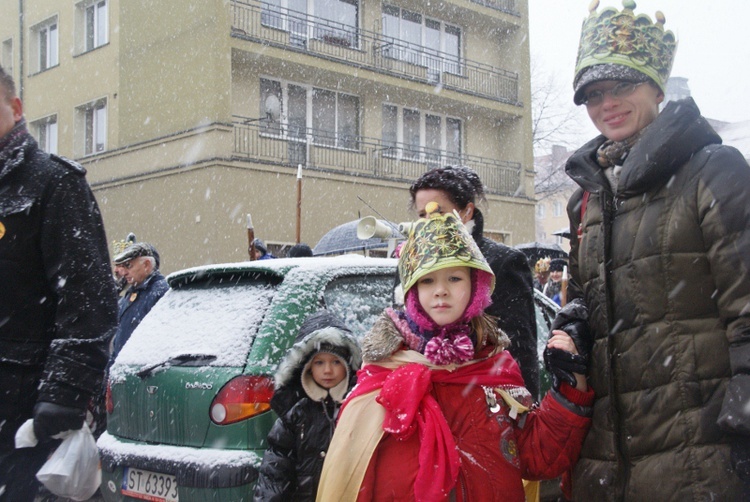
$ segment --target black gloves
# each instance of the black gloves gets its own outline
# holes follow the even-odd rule
[[[590,333],[587,320],[588,316],[587,308],[581,302],[574,300],[559,311],[552,324],[550,329],[565,331],[572,339],[579,354],[574,354],[558,349],[546,348],[544,352],[545,367],[551,375],[553,388],[558,389],[562,381],[568,382],[571,386],[575,387],[577,383],[573,373],[587,374],[589,357],[593,344],[593,339]]]
[[[572,338],[580,355],[588,360],[593,344],[593,338],[590,332],[588,322],[588,308],[579,300],[577,299],[570,302],[558,312],[551,325],[551,330],[563,330]]]
[[[82,428],[87,410],[57,404],[49,402],[37,402],[33,411],[33,424],[35,436],[40,443],[48,442],[54,439],[52,436],[68,430],[77,430]]]
[[[555,348],[546,348],[544,352],[544,360],[546,369],[551,375],[553,388],[558,390],[562,381],[568,382],[572,387],[576,387],[577,383],[576,379],[573,373],[586,374],[588,366],[588,359],[578,354],[574,354]]]

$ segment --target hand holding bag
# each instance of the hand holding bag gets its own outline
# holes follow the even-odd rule
[[[57,496],[69,498],[78,501],[84,501],[93,496],[101,482],[101,472],[97,445],[87,424],[84,424],[82,428],[68,433],[60,444],[47,461],[37,473],[36,477],[49,490]]]

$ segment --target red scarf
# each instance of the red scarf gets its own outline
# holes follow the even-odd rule
[[[393,370],[376,365],[367,365],[358,372],[358,384],[342,405],[341,415],[350,401],[359,396],[381,390],[376,400],[386,410],[382,429],[400,439],[405,439],[418,432],[420,445],[419,466],[414,488],[416,500],[435,500],[444,499],[456,484],[460,461],[451,430],[437,402],[431,393],[432,383],[440,383],[510,388],[525,386],[519,368],[508,352],[503,351],[493,356],[461,366],[452,371],[431,369],[425,365],[417,363],[406,364]]]

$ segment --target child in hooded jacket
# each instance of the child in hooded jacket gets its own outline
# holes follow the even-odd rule
[[[534,410],[518,366],[506,349],[510,340],[484,312],[494,287],[494,274],[468,232],[455,214],[441,215],[436,203],[427,204],[428,218],[419,220],[413,227],[399,258],[399,273],[405,296],[404,311],[386,309],[362,342],[364,365],[358,375],[358,383],[341,408],[339,421],[325,461],[317,500],[459,501],[524,500],[523,479],[551,479],[563,474],[575,463],[590,422],[593,393],[586,387],[584,359],[578,356],[574,341],[567,335],[554,334],[549,341],[545,360],[554,376],[555,386]]]
[[[357,340],[341,320],[327,310],[322,310],[308,317],[303,323],[292,347],[275,374],[275,391],[270,403],[278,418],[267,437],[268,446],[264,455],[254,493],[254,501],[314,501],[324,460],[342,401],[356,380],[356,372],[361,364],[361,355]]]

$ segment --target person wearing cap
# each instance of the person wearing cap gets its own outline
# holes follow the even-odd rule
[[[155,247],[145,242],[137,242],[127,247],[124,251],[114,258],[114,264],[122,270],[123,275],[129,287],[119,301],[119,325],[112,342],[112,351],[109,363],[113,362],[135,329],[145,316],[169,289],[167,281],[159,271],[160,257]]]
[[[257,238],[253,240],[253,244],[255,249],[255,260],[261,260],[274,259],[277,257],[270,253],[269,253],[267,248],[264,242],[261,239]]]
[[[594,2],[583,25],[574,81],[574,103],[582,105],[601,134],[581,147],[566,163],[566,172],[580,186],[568,203],[572,239],[567,304],[559,313],[556,325],[573,335],[580,354],[591,354],[589,381],[595,392],[593,423],[572,476],[574,500],[749,500],[750,464],[750,260],[750,168],[739,151],[722,143],[691,97],[669,103],[659,112],[676,47],[674,33],[664,30],[665,16],[657,11],[654,23],[648,15],[635,13],[635,1],[625,0],[621,12],[612,6],[597,13],[598,2]]]
[[[23,114],[23,105],[11,76],[0,66],[0,231],[0,500],[19,502],[34,500],[40,485],[35,476],[59,441],[53,437],[64,431],[82,429],[90,400],[100,389],[108,354],[107,348],[117,323],[117,306],[105,231],[96,199],[85,177],[86,170],[78,163],[43,151],[29,132]],[[38,444],[30,448],[15,448],[15,432],[29,419],[33,419],[33,428]]]
[[[287,255],[289,257],[313,257],[313,252],[309,245],[302,243],[298,243],[291,247]]]
[[[554,301],[559,305],[561,303],[560,296],[562,285],[562,280],[564,268],[567,266],[566,260],[560,258],[556,258],[549,261],[549,278],[544,287],[543,294]]]
[[[356,373],[361,365],[360,347],[356,338],[337,316],[327,310],[321,310],[309,316],[302,324],[294,344],[279,366],[275,375],[275,389],[270,405],[278,417],[267,438],[268,446],[259,469],[254,495],[255,501],[314,501],[323,464],[334,429],[339,409],[344,398],[356,382]]]

